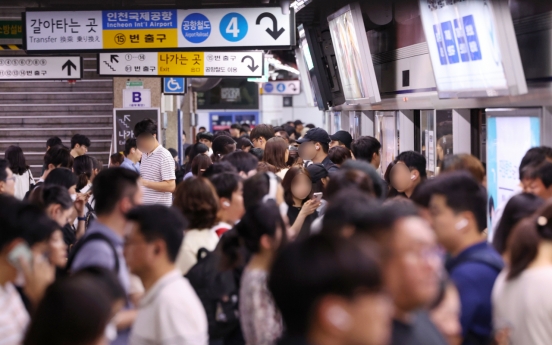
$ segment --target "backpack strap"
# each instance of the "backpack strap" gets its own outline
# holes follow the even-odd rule
[[[69,255],[65,270],[68,274],[74,261],[78,253],[86,243],[93,241],[102,241],[109,245],[109,246],[113,252],[115,262],[115,266],[114,270],[118,274],[120,266],[118,254],[115,247],[110,239],[105,235],[101,233],[96,232],[86,236],[82,239],[78,241],[73,247]]]

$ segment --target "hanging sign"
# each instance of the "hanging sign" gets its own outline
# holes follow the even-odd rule
[[[82,58],[77,56],[5,56],[0,56],[0,80],[44,79],[81,79],[83,71],[82,68]]]
[[[292,8],[289,14],[283,15],[280,7],[259,7],[251,8],[199,9],[187,10],[115,10],[93,11],[28,11],[24,13],[25,30],[24,37],[24,44],[27,51],[139,50],[182,49],[222,48],[233,47],[242,49],[247,47],[262,48],[288,48],[295,45],[295,15]]]
[[[199,76],[250,77],[263,76],[263,52],[148,52],[141,53],[101,53],[98,57],[98,74],[110,76],[170,76],[195,77]]]
[[[262,84],[263,94],[268,95],[295,95],[300,94],[300,80],[295,80],[293,81],[283,81],[267,82]]]

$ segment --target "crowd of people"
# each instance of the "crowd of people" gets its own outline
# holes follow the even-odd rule
[[[477,158],[466,154],[444,156],[437,177],[428,180],[425,156],[413,151],[401,152],[388,167],[381,167],[381,144],[376,138],[365,136],[354,138],[344,130],[330,135],[323,129],[297,121],[278,126],[237,124],[213,134],[202,128],[191,142],[184,144],[185,160],[179,163],[177,150],[164,148],[157,137],[157,125],[152,119],[138,122],[123,152],[111,154],[109,168],[86,153],[92,142],[85,136],[76,134],[67,148],[57,136],[47,141],[42,175],[34,179],[20,147],[10,145],[0,163],[0,344],[49,345],[151,344],[244,345],[418,345],[549,344],[552,340],[552,305],[547,305],[552,281],[552,147],[531,148],[519,164],[520,187],[503,207],[493,212],[492,228],[488,228],[485,167]]]

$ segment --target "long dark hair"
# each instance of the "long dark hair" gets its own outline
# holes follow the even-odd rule
[[[216,223],[219,201],[215,189],[208,179],[194,176],[185,180],[177,186],[174,197],[174,207],[180,211],[186,218],[189,222],[189,229],[198,229],[200,230],[213,227]]]
[[[284,189],[284,197],[285,201],[289,206],[293,206],[294,203],[291,189],[295,177],[303,173],[310,181],[311,179],[310,175],[307,169],[303,167],[292,167],[286,174],[282,182],[282,186]],[[311,191],[307,197],[301,201],[303,205],[307,201],[312,198],[312,186]]]
[[[68,191],[67,188],[57,185],[41,185],[34,189],[33,190],[29,198],[29,202],[35,205],[44,210],[49,206],[53,204],[58,204],[65,210],[70,209],[74,204]]]
[[[191,171],[193,159],[198,155],[203,154],[209,151],[209,149],[205,144],[199,143],[197,143],[192,145],[188,155],[188,159],[185,165],[185,172],[186,174]]]
[[[510,268],[507,279],[510,280],[519,276],[533,261],[537,256],[539,249],[539,245],[541,241],[552,241],[552,201],[549,201],[537,212],[535,216],[522,220],[518,226],[516,226],[508,241],[508,247],[510,250]]]
[[[87,155],[83,155],[75,158],[73,168],[75,174],[78,178],[77,191],[79,191],[86,186],[91,179],[94,172],[95,165],[92,157]]]
[[[207,168],[213,164],[213,163],[209,157],[205,155],[201,154],[195,157],[192,162],[191,169],[192,174],[195,176],[201,177],[203,173]]]
[[[267,235],[274,238],[279,230],[282,235],[279,249],[287,243],[286,230],[285,224],[280,214],[279,208],[274,200],[270,199],[264,202],[260,202],[248,209],[239,223],[229,232],[223,236],[222,250],[226,263],[226,267],[235,267],[240,264],[245,264],[245,259],[239,249],[242,244],[250,253],[258,253],[260,250],[260,240],[263,235]]]
[[[532,194],[527,193],[523,193],[514,196],[509,200],[504,209],[503,215],[493,236],[493,240],[492,244],[497,251],[502,254],[506,251],[508,240],[514,227],[523,219],[532,215],[544,204],[544,200]]]
[[[6,149],[5,154],[5,158],[9,163],[9,167],[14,174],[21,175],[26,172],[29,168],[26,162],[26,160],[22,150],[19,146],[11,145]]]

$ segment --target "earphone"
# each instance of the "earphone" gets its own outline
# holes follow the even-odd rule
[[[415,175],[411,175],[411,180],[415,180],[416,176]]]
[[[315,148],[316,150],[320,150],[320,146],[316,145]]]
[[[463,218],[455,224],[456,231],[457,230],[461,230],[467,226],[468,224],[468,220],[465,218]]]
[[[224,201],[223,204],[223,206],[228,207],[230,207],[230,203],[228,201]]]
[[[269,190],[268,194],[263,197],[263,202],[265,202],[272,199],[272,200],[276,200],[277,186],[277,179],[275,174],[271,172],[266,172],[268,173],[265,173],[269,179]]]
[[[329,308],[327,316],[330,323],[334,326],[342,331],[345,331],[349,329],[351,324],[351,317],[347,311],[340,307],[335,305]]]

